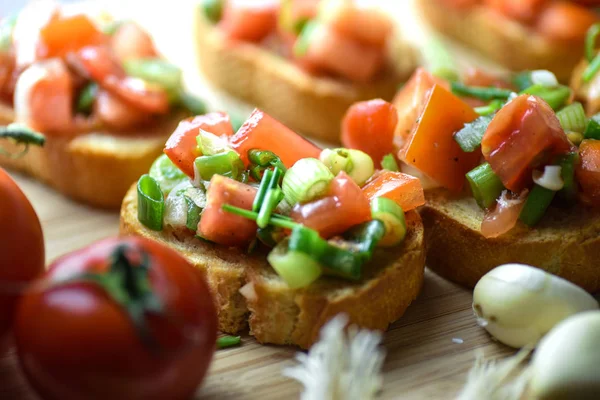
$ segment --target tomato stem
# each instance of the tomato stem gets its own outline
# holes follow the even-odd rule
[[[30,129],[23,125],[14,123],[7,126],[0,127],[0,139],[10,139],[16,142],[24,145],[23,150],[14,154],[0,148],[0,154],[13,158],[17,158],[25,154],[28,150],[30,145],[44,146],[45,142],[45,136]]]

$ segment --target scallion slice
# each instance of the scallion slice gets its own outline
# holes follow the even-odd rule
[[[198,149],[197,149],[201,154],[206,156],[210,156],[229,151],[233,151],[228,145],[227,140],[224,139],[212,133],[200,129],[197,137],[196,138]]]
[[[315,20],[308,22],[304,25],[302,30],[300,34],[296,40],[296,42],[293,48],[293,52],[296,57],[301,57],[305,56],[309,49],[311,43],[313,39],[313,35],[320,26],[320,22]]]
[[[335,175],[342,171],[346,172],[357,185],[362,186],[372,176],[375,171],[373,160],[369,155],[359,150],[342,148],[335,149],[324,149],[321,153],[319,158],[329,169]]]
[[[198,227],[201,217],[202,208],[197,205],[193,199],[188,196],[184,195],[184,197],[187,207],[186,227],[191,230],[195,232],[198,230]]]
[[[504,189],[503,183],[501,181],[492,169],[489,163],[484,163],[467,173],[466,177],[470,185],[473,196],[480,207],[484,209],[490,208],[496,201]]]
[[[315,281],[321,276],[322,270],[318,262],[312,257],[302,252],[289,250],[287,241],[282,241],[268,254],[267,259],[269,263],[277,273],[287,284],[292,289],[300,288],[308,286]]]
[[[488,101],[496,99],[506,100],[511,95],[512,91],[507,89],[500,88],[494,87],[486,87],[468,86],[460,82],[451,82],[451,88],[453,93],[460,96],[477,98],[482,100],[486,100]]]
[[[584,138],[587,139],[591,139],[600,140],[600,114],[596,114],[589,119],[586,127],[584,131]]]
[[[432,36],[422,49],[427,68],[433,75],[449,81],[456,81],[459,79],[459,75],[456,69],[456,63],[451,54],[441,40],[437,37]]]
[[[582,133],[586,129],[587,123],[587,118],[582,104],[578,102],[575,102],[569,105],[568,105],[556,113],[556,115],[559,120],[562,127],[565,131],[579,132]]]
[[[379,241],[379,245],[384,246],[396,246],[404,240],[407,230],[404,211],[401,206],[394,201],[390,199],[382,197],[377,197],[371,201],[371,211],[373,219],[383,222],[385,229],[385,236]]]
[[[459,145],[464,152],[472,152],[476,150],[480,147],[483,136],[493,118],[493,115],[487,115],[485,116],[481,116],[470,123],[466,123],[463,128],[454,134],[454,139]]]
[[[397,172],[400,170],[395,158],[393,154],[389,154],[385,155],[381,161],[381,165],[383,169],[390,171]]]
[[[512,82],[516,88],[520,91],[522,91],[534,85],[534,84],[531,78],[531,71],[524,71],[517,74],[513,77]]]
[[[536,184],[529,194],[518,218],[527,225],[532,226],[536,225],[541,219],[555,196],[556,192],[545,188]]]
[[[561,168],[561,177],[564,183],[563,188],[558,192],[558,196],[562,199],[570,203],[574,202],[576,198],[578,188],[575,179],[575,174],[576,166],[579,161],[579,156],[578,152],[572,152],[563,156],[557,161]]]
[[[296,162],[286,173],[283,179],[282,188],[286,201],[290,204],[305,203],[320,198],[327,194],[331,182],[334,178],[334,176],[327,166],[317,159],[311,158],[303,158]]]
[[[178,95],[182,85],[182,73],[180,68],[162,59],[155,58],[149,59],[132,59],[126,60],[123,64],[124,69],[128,75],[139,78],[145,81],[158,85],[171,94]]]
[[[596,23],[589,28],[586,35],[585,44],[585,53],[587,61],[590,62],[595,58],[596,54],[596,44],[598,36],[600,33],[600,23]]]
[[[520,94],[528,94],[533,95],[539,97],[545,101],[550,105],[553,110],[557,110],[564,106],[567,101],[570,97],[572,93],[570,88],[566,86],[562,85],[554,87],[550,87],[538,84],[536,84],[522,91]]]
[[[203,0],[201,6],[202,9],[207,18],[214,24],[218,23],[222,17],[224,2],[224,0]]]
[[[187,175],[180,170],[168,157],[166,154],[161,154],[154,162],[150,168],[149,175],[158,182],[162,191],[167,195],[171,192],[170,191],[187,178]]]
[[[245,168],[243,163],[237,152],[233,151],[227,151],[227,152],[206,156],[201,156],[195,159],[195,170],[201,180],[208,181],[215,175],[222,175],[230,178],[236,180],[240,179]]]
[[[76,112],[88,115],[92,110],[92,108],[96,98],[98,89],[98,85],[94,82],[90,82],[80,91],[76,106]]]
[[[493,114],[499,110],[504,105],[504,101],[500,100],[493,100],[485,106],[475,107],[474,110],[481,116],[487,116]]]
[[[140,222],[150,229],[157,231],[161,231],[163,226],[163,217],[165,204],[164,199],[164,195],[159,185],[153,178],[146,174],[139,179],[137,187],[138,199],[138,218]]]
[[[584,71],[582,75],[582,79],[585,83],[589,83],[596,75],[600,69],[600,52],[589,64],[587,68]]]

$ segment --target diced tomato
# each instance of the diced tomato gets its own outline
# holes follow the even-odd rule
[[[291,216],[295,221],[318,231],[322,237],[329,238],[343,233],[353,226],[371,220],[371,213],[369,201],[358,185],[344,172],[340,172],[332,182],[329,195],[321,199],[308,203],[296,205],[292,211]]]
[[[393,200],[406,212],[425,204],[425,200],[424,191],[419,179],[410,175],[399,172],[387,171],[383,171],[363,187],[363,191],[367,198],[371,201],[376,198],[383,197]]]
[[[541,34],[551,40],[570,41],[575,44],[580,45],[585,37],[589,28],[594,24],[600,20],[597,14],[590,10],[578,5],[572,4],[566,1],[553,1],[539,13],[537,17],[536,28]]]
[[[396,147],[401,148],[409,138],[425,105],[428,96],[433,87],[437,84],[449,89],[449,83],[434,76],[420,66],[393,99],[393,103],[398,113],[398,123],[396,128],[394,140]]]
[[[365,4],[361,6],[354,1],[342,0],[323,0],[319,11],[319,15],[323,22],[333,28],[344,36],[361,42],[366,45],[380,47],[384,46],[393,31],[393,23],[389,16],[379,9],[371,5]]]
[[[251,186],[220,175],[214,175],[210,182],[209,188],[207,192],[207,203],[206,207],[203,211],[198,227],[198,233],[201,237],[219,244],[230,246],[243,246],[248,244],[252,241],[256,234],[257,226],[255,222],[249,219],[227,212],[222,209],[223,205],[227,204],[248,210],[252,209],[253,202],[257,192],[257,189]]]
[[[364,45],[344,36],[328,26],[320,25],[313,31],[305,58],[310,62],[351,81],[362,82],[368,82],[377,74],[383,65],[384,57],[383,50],[369,46]]]
[[[87,46],[82,48],[67,59],[79,72],[96,82],[103,82],[108,76],[114,76],[120,79],[124,78],[126,74],[122,66],[114,56],[112,52],[108,46]]]
[[[535,167],[546,165],[556,155],[570,152],[571,145],[560,124],[554,112],[547,103],[537,97],[528,95],[521,95],[510,102],[498,112],[489,125],[482,139],[482,152],[486,160],[507,188],[514,192],[519,192],[532,184],[532,172]]]
[[[109,76],[103,81],[99,82],[100,85],[134,107],[148,113],[165,114],[169,111],[170,107],[169,97],[166,91],[160,87],[146,84],[142,79],[131,77],[125,77],[120,79],[114,76]]]
[[[270,34],[276,29],[277,25],[278,2],[273,0],[264,0],[260,1],[252,0],[230,0],[226,2],[222,18],[219,24],[220,27],[228,38],[236,40],[259,42]]]
[[[486,213],[481,225],[481,232],[484,237],[491,238],[499,236],[511,230],[516,224],[523,208],[525,204],[525,199],[520,198],[512,199],[506,197],[507,195],[505,191],[498,201],[494,210]]]
[[[240,155],[245,164],[249,165],[248,155],[248,151],[254,149],[267,150],[271,151],[280,157],[285,166],[289,168],[300,159],[305,158],[319,158],[321,149],[294,132],[272,117],[260,110],[255,109],[247,121],[243,124],[235,135],[231,137],[230,144]]]
[[[62,57],[71,52],[76,51],[86,46],[96,46],[107,42],[107,37],[97,29],[93,22],[86,15],[73,15],[75,16],[52,18],[46,26],[41,29],[40,34],[42,45],[39,50],[40,55],[47,58],[58,57]]]
[[[344,117],[342,124],[342,135],[341,140],[343,145],[348,148],[357,149],[363,151],[371,156],[376,165],[380,166],[381,161],[384,156],[394,151],[394,133],[398,120],[396,108],[392,104],[380,99],[376,99],[357,103],[350,107]]]
[[[458,191],[462,189],[465,179],[465,174],[479,163],[480,156],[478,152],[467,153],[463,151],[454,139],[453,135],[467,123],[477,118],[478,114],[467,104],[459,98],[441,86],[435,85],[430,93],[424,109],[420,115],[416,126],[412,131],[411,136],[399,152],[398,157],[406,163],[415,167],[447,189]]]
[[[491,8],[512,19],[527,23],[532,22],[549,2],[549,0],[484,0],[484,3]]]
[[[600,206],[600,140],[584,140],[580,146],[579,151],[581,162],[576,172],[578,181],[582,189],[584,195],[596,206]]]
[[[152,39],[148,33],[135,23],[129,21],[121,24],[117,30],[111,38],[111,47],[116,57],[122,61],[129,59],[149,58],[153,58],[157,56],[157,52]]]
[[[165,147],[164,152],[175,165],[189,177],[194,178],[194,161],[200,155],[197,151],[197,138],[200,129],[214,134],[219,136],[224,135],[230,136],[233,135],[233,129],[228,115],[221,112],[215,112],[182,120],[176,129],[167,141]]]

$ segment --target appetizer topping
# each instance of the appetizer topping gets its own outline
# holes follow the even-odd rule
[[[302,203],[306,203],[322,197],[329,192],[329,187],[331,182],[334,178],[334,176],[327,166],[317,159],[311,158],[304,158],[295,163],[286,173],[282,183],[282,188],[286,201],[291,204]]]
[[[533,170],[533,181],[538,185],[545,188],[556,192],[560,190],[564,187],[564,183],[561,176],[562,176],[561,166],[553,165],[545,165],[543,172],[539,170]]]
[[[373,160],[369,155],[359,150],[340,148],[337,149],[324,149],[321,153],[319,159],[330,169],[333,174],[337,174],[342,171],[348,174],[358,186],[363,186],[375,171]],[[393,155],[389,154],[391,160],[388,158],[387,164],[395,163]]]

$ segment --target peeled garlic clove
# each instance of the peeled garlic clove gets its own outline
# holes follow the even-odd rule
[[[568,318],[560,323],[541,340],[533,357],[531,365],[532,374],[529,389],[533,399],[548,400],[576,399],[580,400],[600,398],[600,311],[589,311]]]
[[[517,348],[534,344],[560,321],[578,312],[599,309],[598,302],[584,290],[568,281],[537,268],[521,264],[505,264],[494,269],[482,277],[474,289],[473,308],[480,323],[491,335],[506,345]]]

